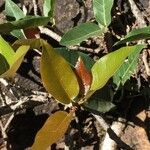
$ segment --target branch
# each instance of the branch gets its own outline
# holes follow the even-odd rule
[[[60,36],[51,30],[45,27],[40,26],[39,28],[41,33],[47,35],[52,38],[58,42],[60,42],[61,38],[61,36]]]

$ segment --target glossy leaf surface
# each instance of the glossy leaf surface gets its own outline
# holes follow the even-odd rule
[[[144,45],[137,45],[134,51],[129,55],[128,60],[129,61],[124,62],[114,75],[113,78],[113,82],[117,85],[117,89],[121,83],[122,86],[123,85],[124,85],[125,82],[129,79],[130,79],[131,74],[135,71],[138,61],[140,51],[144,48]]]
[[[46,121],[43,127],[40,129],[35,138],[34,144],[32,145],[31,150],[45,150],[54,143],[62,137],[65,133],[72,119],[73,115],[73,113],[72,112],[68,114],[67,112],[62,111],[58,111],[50,116]]]
[[[96,19],[97,22],[101,25],[105,27],[108,27],[111,22],[111,11],[113,4],[114,0],[93,0],[93,5],[94,15]]]
[[[18,20],[25,17],[24,13],[23,12],[18,6],[19,5],[15,4],[12,0],[6,0],[5,5],[5,11],[8,16],[13,17],[17,20]]]
[[[5,34],[10,32],[14,30],[27,28],[31,27],[35,27],[45,25],[49,22],[49,18],[47,17],[39,17],[33,16],[29,16],[27,17],[26,17],[17,21],[9,22],[1,24],[0,25],[0,34]]]
[[[58,101],[62,103],[67,104],[77,96],[79,92],[79,87],[77,79],[68,62],[58,53],[45,41],[41,39],[33,39],[29,40],[20,40],[15,43],[15,45],[30,45],[31,49],[35,48],[40,50],[42,46],[42,54],[40,67],[41,77],[44,85],[47,91],[53,95]]]
[[[50,45],[45,42],[43,42],[43,50],[41,59],[41,63],[40,67],[41,77],[44,85],[48,92],[52,94],[56,99],[65,104],[69,104],[71,100],[72,100],[78,95],[79,91],[79,87],[77,79],[75,75],[70,66],[62,56],[55,52],[55,51]]]
[[[83,61],[81,57],[79,57],[77,62],[75,68],[76,73],[79,79],[80,88],[81,94],[82,92],[85,96],[88,91],[91,85],[92,77],[91,72],[87,70],[86,66],[85,66]],[[81,90],[83,87],[83,93]]]
[[[13,78],[14,77],[22,62],[25,55],[29,49],[29,46],[21,46],[17,49],[16,53],[12,56],[11,62],[12,62],[10,65],[9,69],[4,73],[0,76],[1,77],[9,78]]]
[[[102,30],[99,27],[99,26],[93,23],[89,23],[91,22],[87,23],[84,23],[80,25],[75,27],[70,30],[65,34],[64,35],[61,40],[60,43],[62,45],[68,46],[73,45],[79,44],[81,42],[89,38],[89,37],[101,35],[102,34]]]
[[[110,53],[104,56],[97,61],[92,68],[92,73],[93,79],[92,83],[91,88],[90,90],[94,91],[99,89],[103,87],[107,82],[114,74],[119,68],[123,63],[124,61],[127,57],[129,55],[134,51],[136,50],[137,46],[128,46],[120,48],[120,49]]]
[[[124,39],[116,43],[115,45],[123,44],[124,43],[133,41],[145,39],[149,39],[150,37],[150,26],[142,28],[132,30],[132,31],[127,34]]]
[[[10,66],[12,63],[12,58],[15,53],[11,46],[0,36],[0,54],[3,55],[3,56],[7,61]]]
[[[0,36],[0,60],[1,64],[0,71],[0,77],[12,78],[15,74],[21,64],[22,61],[24,56],[29,49],[29,46],[20,46],[15,53],[14,51],[10,45]]]

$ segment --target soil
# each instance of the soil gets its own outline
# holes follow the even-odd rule
[[[42,84],[40,76],[39,67],[40,55],[34,51],[29,51],[26,56],[13,81],[7,81],[8,85],[7,86],[0,82],[0,109],[1,123],[3,126],[7,126],[5,132],[1,130],[0,139],[0,149],[17,150],[22,150],[29,149],[34,142],[34,138],[37,132],[43,125],[49,115],[58,110],[63,110],[64,106],[56,102],[45,90]],[[124,123],[125,127],[119,138],[124,144],[128,145],[127,149],[123,145],[116,141],[117,145],[116,150],[128,149],[139,150],[150,150],[150,79],[146,71],[142,58],[142,52],[139,59],[139,64],[135,74],[124,86],[124,92],[122,101],[117,106],[117,110],[103,114],[96,112],[92,112],[102,116],[109,126],[120,117],[124,119]],[[62,139],[61,139],[50,148],[53,150],[61,150],[65,149],[76,150],[100,150],[103,141],[105,137],[106,131],[96,118],[92,114],[90,110],[81,108],[76,113],[76,117],[72,121],[68,130]],[[82,43],[82,47],[93,49],[94,53],[85,50],[92,58],[97,59],[109,52],[113,45],[119,38],[124,36],[129,30],[139,27],[141,25],[138,21],[128,1],[116,0],[112,12],[112,22],[110,26],[110,32],[106,34],[104,38],[90,38],[86,43]],[[71,28],[80,24],[94,19],[92,7],[92,0],[56,0],[56,4],[54,13],[55,23],[53,30],[60,35],[61,35]],[[134,2],[143,16],[147,25],[150,25],[150,11],[149,13],[150,4],[149,0],[140,0]],[[23,3],[28,10],[28,14],[33,14],[33,4],[31,0],[13,1],[21,7]],[[0,0],[0,23],[6,22],[6,17],[4,11],[4,0]],[[50,42],[55,47],[59,47],[60,45],[49,37],[45,35],[40,35]],[[42,10],[43,0],[37,0],[38,14],[42,14]],[[14,111],[10,107],[17,104],[19,100],[23,100],[23,104]],[[150,52],[148,47],[147,52],[147,58],[150,67]],[[14,41],[14,39],[10,39],[10,37],[4,36],[7,39]],[[121,91],[117,92],[119,96]]]

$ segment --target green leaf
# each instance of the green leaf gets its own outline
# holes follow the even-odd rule
[[[85,54],[81,52],[70,50],[69,49],[65,47],[60,47],[62,48],[56,48],[56,51],[68,61],[72,67],[75,67],[77,61],[80,56],[81,58],[84,62],[87,69],[90,71],[94,63],[94,60],[91,58],[90,57],[88,54]]]
[[[111,22],[111,11],[113,4],[114,0],[93,0],[93,5],[94,15],[96,19],[97,22],[101,25],[105,27],[108,27]]]
[[[19,5],[17,5],[11,0],[6,0],[5,7],[5,12],[7,16],[13,17],[17,20],[18,20],[25,17],[25,15],[22,10],[17,6]],[[11,32],[12,35],[20,39],[21,38],[25,38],[23,32],[20,30],[15,30]]]
[[[6,15],[7,15],[11,17],[15,17],[16,19],[17,20],[18,20],[25,17],[25,15],[21,9],[11,0],[6,0],[5,5],[5,9]]]
[[[142,28],[132,30],[132,31],[127,34],[124,39],[116,43],[115,45],[123,44],[124,43],[134,41],[145,39],[149,39],[150,37],[150,26]]]
[[[123,63],[127,56],[129,56],[132,52],[136,50],[137,46],[125,46],[127,47],[120,48],[120,49],[110,53],[101,58],[93,65],[92,70],[93,79],[91,87],[91,89],[89,90],[93,91],[97,90],[103,87],[107,82],[119,68]]]
[[[43,13],[45,17],[52,17],[53,15],[54,8],[55,2],[55,0],[45,0],[44,2],[43,9]]]
[[[84,23],[80,25],[73,28],[66,33],[62,38],[60,42],[61,45],[63,45],[67,46],[79,44],[81,42],[89,38],[90,37],[94,36],[101,35],[103,31],[101,31],[103,30],[99,28],[99,26],[93,23],[87,22],[89,23]]]
[[[27,16],[29,17],[24,17],[24,18],[17,21],[9,22],[1,24],[0,25],[0,34],[5,34],[10,32],[14,30],[27,28],[31,27],[35,27],[45,25],[49,22],[49,17],[43,17],[31,16]]]
[[[44,41],[43,42],[43,50],[41,59],[41,63],[40,67],[41,77],[44,85],[48,92],[50,93],[58,100],[62,103],[67,104],[69,104],[71,100],[72,100],[78,95],[79,91],[79,87],[77,79],[75,75],[70,66],[62,56],[55,52],[55,51],[49,44]]]
[[[142,45],[137,45],[136,47],[135,45],[135,50],[129,55],[128,60],[129,61],[124,62],[114,75],[113,78],[113,82],[117,85],[117,89],[119,86],[121,85],[119,84],[124,85],[125,82],[129,79],[130,79],[131,74],[135,71],[138,61],[140,51],[146,46]]]
[[[3,55],[3,56],[7,61],[10,66],[12,62],[12,60],[11,62],[12,57],[15,53],[11,46],[0,36],[0,54]]]
[[[42,52],[40,68],[41,76],[43,83],[47,91],[53,95],[53,97],[54,97],[62,103],[67,104],[77,96],[79,92],[79,87],[77,79],[75,75],[67,61],[58,53],[45,41],[41,39],[32,39],[30,40],[20,40],[15,43],[16,45],[20,44],[21,45],[30,45],[31,49],[35,49],[33,48],[40,49],[42,46]]]
[[[0,75],[7,71],[9,69],[9,65],[7,61],[4,56],[0,53]]]
[[[86,107],[84,108],[87,108],[91,110],[97,111],[103,113],[107,112],[116,106],[112,103],[112,96],[113,96],[112,92],[108,86],[106,86],[101,89],[95,92],[88,100],[84,106]]]
[[[17,49],[16,53],[12,56],[11,62],[12,62],[10,65],[8,70],[1,75],[0,76],[0,77],[5,78],[13,78],[15,75],[22,62],[25,55],[29,49],[29,46],[21,46]]]
[[[25,37],[22,31],[20,30],[13,30],[12,32],[11,30],[11,35],[13,35],[15,37],[19,39],[24,39]]]
[[[15,48],[20,46],[21,45],[29,45],[30,47],[30,49],[37,49],[41,51],[42,43],[42,39],[19,39],[21,40],[16,40],[13,45],[14,48],[15,46]]]
[[[46,121],[44,125],[38,132],[35,138],[34,144],[32,145],[31,149],[34,150],[45,150],[54,143],[58,141],[65,133],[66,132],[69,125],[72,119],[73,115],[73,114],[71,111],[68,115],[68,113],[64,111],[58,111],[50,116]]]
[[[29,49],[29,46],[20,46],[15,53],[14,51],[8,43],[0,36],[0,65],[1,63],[0,72],[0,77],[2,78],[6,77],[7,78],[12,78],[15,74],[22,62],[24,56]]]

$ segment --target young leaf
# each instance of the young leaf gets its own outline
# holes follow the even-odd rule
[[[90,56],[84,53],[80,52],[78,52],[79,55],[82,59],[83,60],[86,67],[90,72],[91,70],[91,69],[95,62]]]
[[[124,43],[134,41],[145,39],[149,39],[150,37],[150,26],[142,28],[132,30],[132,31],[127,34],[124,39],[116,43],[115,45],[123,44]]]
[[[12,62],[12,60],[11,62],[12,57],[15,53],[11,46],[0,36],[0,54],[3,55],[3,56],[7,61],[10,66]]]
[[[52,17],[53,15],[54,8],[55,2],[55,0],[45,0],[44,2],[43,9],[43,13],[45,17]]]
[[[94,91],[97,90],[101,88],[106,84],[110,77],[114,76],[113,75],[119,68],[123,63],[127,56],[128,56],[134,51],[135,51],[138,46],[138,45],[134,46],[128,46],[121,48],[120,49],[110,53],[101,58],[96,62],[92,68],[92,72],[93,80],[92,82],[91,89],[89,89]]]
[[[80,80],[79,84],[81,81],[80,88],[81,94],[82,92],[85,96],[88,91],[91,85],[92,77],[91,72],[87,70],[82,59],[80,58],[82,57],[79,57],[77,62],[75,68],[76,73],[79,78],[79,82]]]
[[[29,45],[30,47],[30,49],[36,49],[41,50],[42,44],[42,39],[19,39],[21,40],[16,40],[13,44],[13,48],[14,46],[16,50],[16,46],[17,48],[20,47],[20,45]]]
[[[36,35],[38,35],[40,31],[39,30],[36,26],[35,28],[32,27],[28,28],[27,28],[23,30],[25,35],[27,39],[31,39],[36,38]]]
[[[75,75],[70,66],[62,56],[55,52],[55,51],[49,44],[44,41],[42,43],[43,48],[42,48],[43,50],[41,58],[41,63],[40,67],[41,77],[44,85],[48,92],[50,93],[58,100],[62,103],[67,104],[69,104],[71,100],[72,100],[78,95],[79,91],[79,87],[77,79]]]
[[[45,41],[41,39],[31,39],[29,40],[20,40],[16,42],[15,41],[15,45],[30,45],[30,48],[33,49],[40,49],[42,46],[42,52],[40,68],[41,76],[43,83],[48,92],[52,94],[57,100],[62,103],[67,104],[77,96],[79,92],[79,87],[77,79],[75,75],[70,66],[64,58],[59,54]]]
[[[15,75],[22,62],[25,55],[29,49],[29,46],[27,46],[23,45],[25,46],[20,46],[17,50],[15,54],[13,55],[11,59],[11,63],[8,70],[1,75],[0,76],[0,77],[5,78],[13,78]]]
[[[93,23],[87,22],[89,23],[84,23],[80,25],[73,28],[66,33],[62,38],[60,42],[61,45],[63,45],[67,46],[79,44],[81,42],[87,39],[92,36],[100,35],[102,34],[102,30],[99,27],[99,26]]]
[[[14,51],[8,43],[0,36],[0,60],[1,64],[0,71],[0,77],[3,78],[1,77],[12,78],[14,76],[22,61],[24,56],[29,49],[29,46],[23,46],[19,47],[19,48],[15,53]]]
[[[96,19],[97,22],[101,25],[105,27],[108,27],[111,22],[111,11],[113,4],[114,0],[93,0],[93,5],[94,15]]]
[[[5,11],[7,15],[11,17],[15,17],[16,20],[18,20],[25,17],[25,15],[21,9],[11,0],[6,0],[5,5]]]
[[[45,150],[54,143],[62,137],[65,133],[72,119],[73,115],[73,114],[71,111],[68,115],[68,113],[64,111],[59,111],[53,114],[47,119],[45,124],[44,125],[39,131],[36,136],[35,139],[34,143],[31,148],[33,150]]]
[[[128,60],[129,61],[124,62],[121,66],[116,72],[113,77],[113,82],[117,85],[117,89],[120,85],[120,84],[123,85],[124,85],[124,84],[130,77],[133,72],[136,68],[138,60],[138,58],[140,51],[146,46],[142,45],[137,45],[139,46],[136,46],[135,50],[129,55]]]
[[[17,21],[9,22],[1,24],[0,25],[0,34],[5,34],[17,29],[22,29],[32,27],[36,27],[40,26],[45,25],[49,22],[49,17],[43,17],[31,16],[27,16],[29,17],[24,17],[24,18]]]

